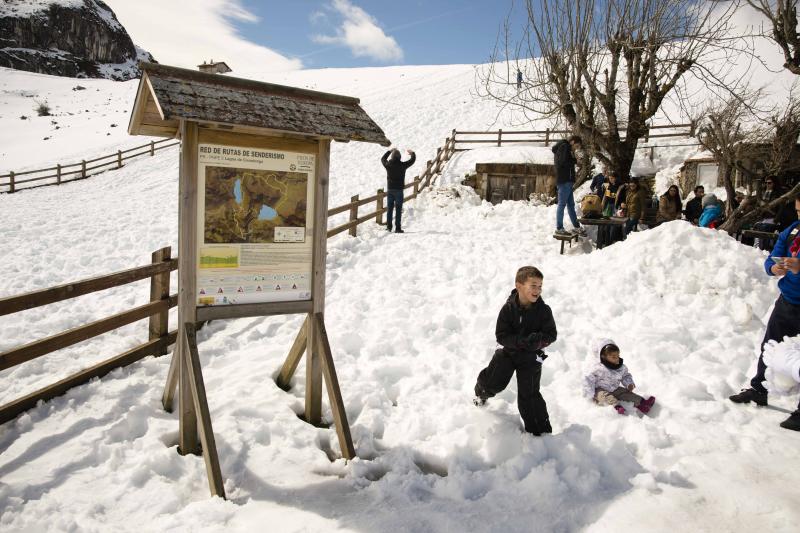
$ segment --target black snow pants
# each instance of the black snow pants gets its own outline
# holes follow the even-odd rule
[[[766,365],[763,360],[764,347],[768,341],[773,340],[780,342],[786,336],[795,336],[800,335],[800,305],[796,305],[788,302],[781,295],[776,302],[773,311],[768,320],[764,338],[761,345],[761,353],[758,360],[757,371],[756,375],[751,379],[751,386],[756,390],[767,393],[767,391],[763,385],[765,378]],[[800,409],[800,402],[797,407]]]
[[[524,423],[525,431],[534,434],[548,433],[552,431],[549,420],[546,403],[540,392],[540,383],[542,364],[536,361],[535,356],[530,353],[516,353],[508,355],[502,350],[497,350],[488,366],[480,372],[477,381],[476,392],[480,391],[479,396],[489,398],[503,391],[509,383],[513,374],[516,370],[518,390],[518,409]]]

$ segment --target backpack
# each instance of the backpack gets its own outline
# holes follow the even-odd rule
[[[581,200],[580,204],[583,217],[590,218],[600,218],[602,215],[602,203],[600,197],[595,194],[586,194]]]

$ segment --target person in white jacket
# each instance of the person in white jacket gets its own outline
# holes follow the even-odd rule
[[[585,377],[583,390],[584,396],[600,405],[612,405],[619,414],[625,414],[625,408],[618,402],[623,401],[632,402],[637,409],[643,413],[648,413],[655,402],[655,398],[651,396],[647,399],[633,392],[635,384],[631,375],[620,356],[620,348],[610,339],[601,339],[597,344],[594,353],[599,355],[599,361],[589,374]]]

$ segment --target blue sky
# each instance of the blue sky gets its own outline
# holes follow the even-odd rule
[[[273,50],[286,57],[300,60],[304,68],[351,67],[406,64],[433,64],[482,63],[488,60],[498,31],[511,5],[511,1],[471,0],[415,0],[399,1],[377,0],[279,0],[275,1],[241,0],[240,5],[259,20],[230,20],[243,38]]]

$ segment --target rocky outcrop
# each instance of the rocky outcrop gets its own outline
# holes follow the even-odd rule
[[[152,56],[134,45],[129,35],[108,6],[100,0],[4,0],[0,5],[0,66],[22,70],[71,77],[93,77],[123,80],[139,77],[138,61],[153,61]]]

